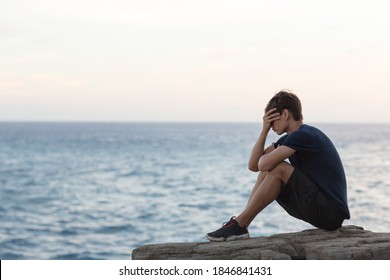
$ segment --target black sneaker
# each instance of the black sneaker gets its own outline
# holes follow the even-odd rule
[[[231,241],[233,240],[249,238],[249,233],[247,229],[247,228],[239,226],[236,220],[232,217],[229,222],[224,223],[222,227],[216,231],[212,232],[206,234],[206,238],[211,241]]]

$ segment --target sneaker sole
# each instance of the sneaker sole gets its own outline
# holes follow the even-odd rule
[[[233,235],[226,238],[222,237],[214,237],[207,235],[206,234],[206,238],[210,241],[217,242],[231,241],[243,239],[247,239],[250,238],[249,233],[245,233],[247,234],[239,235]]]

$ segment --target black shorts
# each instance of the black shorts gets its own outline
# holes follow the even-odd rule
[[[344,217],[343,213],[336,205],[333,199],[325,193],[308,177],[296,168],[294,170],[287,184],[283,184],[279,195],[276,200],[290,215],[307,222],[318,228],[329,230],[334,230],[341,227]]]

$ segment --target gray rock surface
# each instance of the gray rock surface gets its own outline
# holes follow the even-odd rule
[[[335,231],[327,231],[319,229],[312,229],[299,232],[279,234],[267,237],[258,237],[242,240],[226,242],[174,243],[147,245],[134,249],[132,253],[132,259],[137,260],[172,260],[176,259],[189,260],[231,260],[235,259],[250,260],[284,260],[282,259],[347,260],[361,259],[370,260],[390,260],[390,233],[377,233],[365,230],[361,227],[355,226],[345,226]]]

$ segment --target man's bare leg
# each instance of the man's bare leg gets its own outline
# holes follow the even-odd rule
[[[258,176],[257,180],[253,188],[249,198],[248,201],[248,205],[250,202],[257,190],[260,186],[264,179],[265,179],[267,172],[260,172]]]
[[[247,228],[259,212],[260,212],[268,205],[276,199],[280,192],[282,184],[282,182],[287,183],[293,172],[294,167],[289,164],[285,162],[282,162],[273,169],[267,172],[260,174],[251,194],[250,199],[245,209],[236,219],[239,225]]]

